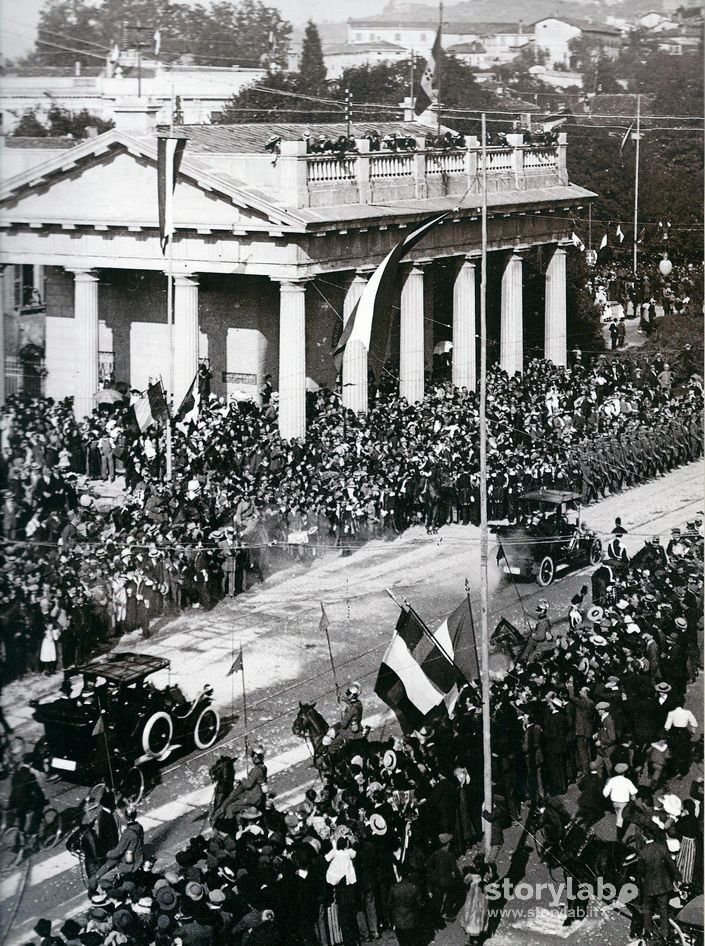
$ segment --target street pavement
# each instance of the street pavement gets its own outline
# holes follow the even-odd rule
[[[243,755],[244,745],[242,674],[227,675],[235,656],[243,646],[249,738],[264,742],[277,803],[282,808],[296,804],[316,778],[306,745],[290,733],[299,701],[317,701],[317,707],[329,721],[337,716],[335,687],[325,635],[319,630],[320,602],[325,604],[338,683],[360,680],[366,719],[380,736],[399,732],[395,719],[371,691],[380,661],[391,635],[399,611],[385,589],[409,600],[432,628],[463,598],[465,577],[469,580],[471,597],[479,612],[479,529],[449,525],[431,537],[418,527],[391,541],[377,540],[345,557],[334,551],[307,564],[297,562],[235,600],[226,600],[208,613],[193,609],[161,625],[150,640],[142,641],[138,632],[123,638],[117,648],[171,658],[170,678],[192,696],[205,683],[211,684],[224,721],[220,740],[213,749],[169,760],[162,769],[160,782],[142,803],[140,817],[163,868],[188,837],[207,828],[205,807],[211,795],[207,768],[220,753]],[[628,532],[624,542],[631,554],[654,532],[666,539],[672,526],[681,526],[703,506],[702,465],[698,462],[584,509],[583,519],[606,539],[618,514]],[[60,848],[36,857],[0,880],[0,913],[7,946],[27,941],[37,916],[59,917],[80,911],[87,903],[76,860]],[[495,553],[490,548],[490,630],[504,616],[523,631],[539,596],[548,598],[552,623],[566,621],[571,596],[588,580],[590,568],[561,574],[549,589],[540,589],[535,583],[509,584],[493,566]],[[560,911],[540,912],[543,904],[509,902],[491,945],[544,943],[566,938]],[[603,911],[569,930],[573,942],[617,946],[627,943],[628,921],[616,911]],[[28,694],[55,689],[59,677],[17,683],[5,691],[7,714],[16,730],[31,741],[40,734],[26,706]],[[532,851],[533,843],[518,826],[508,831],[499,874],[526,849],[528,855],[527,880],[549,880]],[[61,782],[46,786],[57,810],[76,804],[86,790]],[[438,946],[461,943],[465,936],[455,922],[435,938]],[[690,704],[702,726],[702,696],[696,685]]]

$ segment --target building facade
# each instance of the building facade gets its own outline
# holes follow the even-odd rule
[[[416,223],[443,211],[449,214],[406,259],[384,339],[373,338],[369,350],[345,351],[342,397],[351,409],[366,410],[368,367],[377,375],[387,359],[399,365],[400,393],[411,402],[420,400],[436,343],[445,339],[453,343],[453,381],[472,388],[476,384],[482,157],[477,140],[456,151],[426,151],[420,126],[400,123],[380,130],[418,138],[416,152],[369,151],[365,125],[353,125],[359,151],[350,155],[309,154],[302,133],[335,137],[346,132],[346,125],[296,126],[287,125],[185,126],[177,130],[188,139],[175,191],[174,288],[173,330],[166,312],[166,260],[160,248],[157,217],[156,136],[117,129],[81,143],[5,181],[0,192],[0,262],[14,267],[41,267],[44,290],[46,393],[55,397],[72,396],[77,414],[89,413],[108,363],[115,379],[142,390],[150,378],[161,377],[169,389],[173,348],[173,398],[178,404],[205,357],[214,371],[213,392],[228,398],[255,397],[266,373],[272,375],[280,395],[280,430],[284,437],[304,437],[306,389],[337,381],[330,351],[373,269]],[[540,246],[547,260],[543,349],[558,364],[566,361],[565,267],[573,213],[594,195],[567,180],[565,137],[554,147],[528,147],[515,135],[509,147],[487,150],[492,350],[509,374],[522,370],[527,325],[522,302],[522,265],[527,253]],[[273,156],[263,146],[273,133],[281,138],[281,154]]]

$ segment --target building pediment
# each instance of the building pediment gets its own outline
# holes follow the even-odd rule
[[[157,149],[155,139],[134,138],[114,130],[88,140],[4,182],[0,188],[0,221],[3,225],[56,226],[67,228],[153,230],[158,227],[157,174]],[[174,197],[174,219],[177,230],[266,232],[274,228],[298,227],[300,223],[295,217],[272,204],[266,196],[227,175],[185,155],[181,165]]]

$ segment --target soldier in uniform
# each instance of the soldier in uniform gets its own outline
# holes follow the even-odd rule
[[[363,705],[359,698],[361,688],[359,682],[352,682],[348,687],[343,698],[345,705],[341,717],[339,733],[346,741],[356,739],[362,737],[362,725]]]

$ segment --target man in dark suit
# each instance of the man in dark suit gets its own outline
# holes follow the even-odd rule
[[[416,875],[411,871],[402,877],[400,881],[391,888],[389,896],[389,913],[392,925],[395,931],[399,946],[419,946],[428,939],[423,923],[422,898]]]
[[[680,880],[680,874],[667,848],[656,842],[656,833],[647,825],[643,830],[645,844],[637,860],[637,873],[641,895],[644,927],[643,931],[646,941],[653,938],[653,922],[654,912],[659,914],[659,936],[662,942],[667,942],[669,930],[668,917],[668,903],[676,882]]]
[[[442,929],[449,914],[459,905],[459,899],[462,889],[462,881],[458,868],[456,859],[450,849],[453,836],[449,833],[443,832],[438,836],[439,846],[429,857],[426,864],[426,873],[428,889],[431,900],[430,905],[436,929]]]

